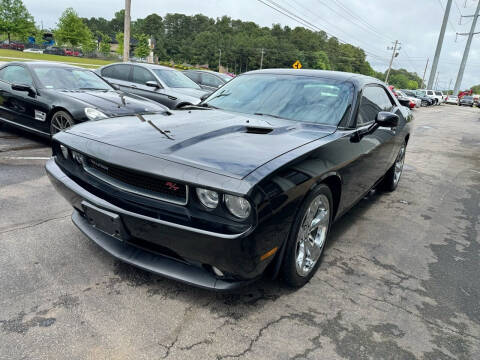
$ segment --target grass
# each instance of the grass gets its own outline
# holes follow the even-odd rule
[[[115,60],[108,60],[89,58],[77,57],[54,55],[47,54],[25,53],[20,51],[5,49],[0,49],[0,61],[22,61],[15,59],[8,59],[11,58],[19,58],[23,60],[56,61],[66,63],[70,63],[75,65],[84,67],[89,68],[94,68],[115,62]]]

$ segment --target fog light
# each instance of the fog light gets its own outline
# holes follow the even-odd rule
[[[224,276],[224,273],[219,269],[214,266],[212,266],[212,268],[214,272],[217,276],[222,277]]]
[[[62,155],[65,159],[68,159],[69,155],[68,148],[61,144],[60,143],[60,148]]]

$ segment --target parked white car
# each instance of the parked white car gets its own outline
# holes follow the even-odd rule
[[[429,97],[433,99],[434,101],[434,105],[440,105],[442,102],[443,104],[443,94],[441,91],[437,91],[426,89],[419,89],[424,95]],[[437,93],[441,94],[439,95],[435,94]]]
[[[448,95],[445,100],[445,103],[450,104],[452,104],[457,105],[458,103],[458,97],[453,95]]]
[[[34,53],[43,54],[43,49],[31,48],[26,48],[28,49],[24,49],[23,52]]]

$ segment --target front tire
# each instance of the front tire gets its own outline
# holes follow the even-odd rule
[[[302,205],[293,224],[291,232],[287,241],[285,256],[283,260],[281,269],[284,280],[288,285],[296,288],[304,286],[312,277],[316,272],[321,262],[321,258],[326,243],[332,220],[332,213],[333,207],[332,194],[330,188],[324,184],[320,184],[307,196]]]
[[[52,136],[61,131],[67,129],[75,124],[75,122],[70,114],[64,111],[57,111],[52,115],[50,123],[50,132],[51,136]]]
[[[387,172],[384,178],[382,183],[384,190],[392,192],[397,188],[403,171],[406,149],[406,142],[404,142],[401,147],[398,153],[395,161],[391,168]]]

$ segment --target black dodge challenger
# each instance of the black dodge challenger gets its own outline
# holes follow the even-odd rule
[[[79,124],[54,136],[52,158],[45,167],[56,189],[74,206],[73,221],[85,235],[114,256],[126,262],[161,275],[206,288],[228,290],[248,283],[267,273],[274,278],[279,274],[292,286],[302,286],[313,276],[319,265],[331,225],[371,189],[379,185],[390,192],[397,187],[402,172],[406,147],[409,139],[411,115],[402,107],[383,83],[373,78],[355,74],[313,70],[283,70],[253,71],[237,77],[204,100],[200,105],[162,114],[119,118]]]
[[[77,123],[92,120],[98,120],[111,117],[128,115],[165,112],[167,108],[162,105],[139,96],[125,93],[116,89],[101,77],[90,70],[69,65],[50,62],[11,62],[0,68],[0,123],[5,122],[42,136],[50,136]]]

